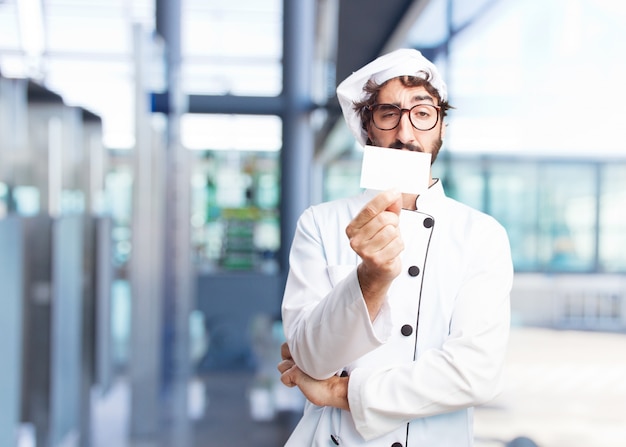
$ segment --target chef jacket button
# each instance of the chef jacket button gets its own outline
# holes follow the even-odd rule
[[[420,271],[419,267],[415,266],[410,266],[408,270],[409,275],[413,277],[414,277],[419,275]]]
[[[408,324],[406,324],[402,326],[401,331],[402,335],[406,336],[410,336],[412,334],[413,330],[412,326]]]
[[[430,217],[428,217],[424,219],[423,224],[425,228],[429,228],[433,227],[434,223],[434,220]]]
[[[403,445],[399,442],[395,442],[390,446],[393,447],[403,447]]]

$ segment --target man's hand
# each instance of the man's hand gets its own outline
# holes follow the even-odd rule
[[[334,376],[325,380],[317,380],[312,378],[298,368],[291,356],[287,343],[283,343],[281,347],[281,356],[283,360],[278,365],[278,369],[281,373],[281,379],[282,383],[289,387],[298,386],[301,391],[310,402],[318,406],[330,406],[340,408],[345,410],[349,410],[349,405],[347,397],[348,381],[348,377],[342,377]]]
[[[345,229],[352,248],[362,260],[357,271],[360,285],[372,321],[376,317],[383,303],[391,282],[399,275],[401,268],[400,255],[404,248],[399,227],[399,217],[402,206],[402,195],[396,191],[390,190],[378,194],[369,202],[364,207]]]

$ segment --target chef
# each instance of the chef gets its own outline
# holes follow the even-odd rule
[[[473,445],[473,408],[494,398],[499,391],[510,323],[510,295],[513,273],[509,244],[505,229],[491,217],[447,197],[440,179],[429,177],[427,189],[418,195],[391,189],[382,191],[368,190],[357,196],[311,206],[299,218],[290,253],[290,268],[282,304],[282,316],[287,343],[282,346],[281,381],[288,386],[298,386],[307,398],[303,415],[288,441],[287,446],[465,447]],[[444,119],[449,108],[446,86],[434,65],[414,49],[401,49],[379,57],[348,77],[336,89],[346,122],[359,143],[388,149],[429,153],[434,163],[445,135]]]

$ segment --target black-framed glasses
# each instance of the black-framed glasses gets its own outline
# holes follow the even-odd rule
[[[408,109],[404,109],[392,104],[376,104],[368,107],[372,115],[372,120],[375,127],[381,130],[391,130],[396,128],[399,124],[404,112],[408,112],[409,119],[413,127],[418,130],[425,131],[433,129],[436,125],[438,121],[440,107],[429,104],[418,104]]]

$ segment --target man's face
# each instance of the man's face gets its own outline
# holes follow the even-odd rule
[[[431,153],[433,163],[441,147],[445,129],[440,118],[432,130],[422,131],[417,129],[411,124],[408,113],[403,113],[398,126],[390,130],[380,130],[370,121],[368,125],[368,136],[374,146],[407,150],[416,150],[422,152]],[[377,100],[377,104],[392,104],[404,109],[409,109],[418,104],[425,104],[438,105],[436,98],[432,97],[424,87],[406,87],[397,79],[393,79],[382,87]]]

